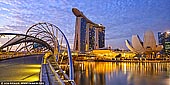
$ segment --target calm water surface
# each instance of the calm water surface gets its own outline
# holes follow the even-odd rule
[[[77,85],[170,85],[170,63],[125,63],[107,62],[76,62],[78,61],[74,62],[75,70],[75,81]]]

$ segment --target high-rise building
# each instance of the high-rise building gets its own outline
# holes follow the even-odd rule
[[[170,32],[166,32],[162,33],[163,32],[158,32],[158,40],[160,45],[163,45],[163,51],[162,49],[163,54],[170,55]]]
[[[95,26],[94,28],[93,24],[87,23],[86,27],[87,25],[86,34],[86,51],[93,50],[95,47]]]
[[[74,50],[81,51],[82,52],[86,51],[85,50],[86,41],[85,43],[86,35],[86,19],[82,17],[76,17],[76,22],[75,31],[76,29],[75,33],[74,46],[75,47]]]
[[[164,37],[163,38],[163,33],[162,32],[158,32],[158,41],[159,45],[160,45],[164,44],[162,42],[164,41],[162,41]]]
[[[99,35],[99,42],[98,40],[99,46],[99,48],[103,48],[105,45],[105,28],[103,27],[104,28],[99,28],[99,32],[98,37]]]
[[[91,21],[81,12],[79,10],[75,8],[72,9],[72,10],[74,14],[76,17],[75,31],[74,46],[73,50],[76,51],[80,52],[81,53],[85,53],[83,52],[89,51],[95,49],[103,48],[105,45],[105,27],[100,24],[96,24]]]

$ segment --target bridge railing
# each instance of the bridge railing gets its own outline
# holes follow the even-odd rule
[[[15,52],[11,53],[6,53],[8,52],[4,53],[6,52],[1,52],[0,56],[0,60],[9,59],[11,58],[22,57],[30,55],[43,54],[45,53],[31,53],[33,54],[27,53],[13,53]]]
[[[47,85],[57,85],[55,84],[60,85],[75,85],[75,82],[71,80],[69,80],[69,78],[66,74],[60,67],[57,63],[58,62],[53,62],[49,60],[48,59],[46,63],[45,64],[42,60],[41,70],[40,75],[40,81],[46,82],[44,83]]]
[[[40,81],[46,82],[45,83],[45,85],[65,85],[64,82],[56,72],[48,60],[46,64],[45,65],[42,61],[40,76]]]

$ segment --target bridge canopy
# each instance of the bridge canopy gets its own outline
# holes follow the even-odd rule
[[[53,52],[53,49],[49,44],[42,40],[35,37],[23,34],[9,33],[0,33],[0,35],[15,35],[15,37],[14,37],[10,40],[1,46],[0,49],[2,49],[6,47],[18,44],[26,42],[25,43],[31,42],[36,43],[37,43],[43,46],[44,47],[45,47]]]

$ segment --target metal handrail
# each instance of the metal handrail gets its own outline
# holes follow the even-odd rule
[[[64,82],[55,71],[54,69],[48,60],[47,59],[48,66],[49,66],[51,71],[54,75],[56,80],[60,80],[58,81],[63,85],[65,85]]]

